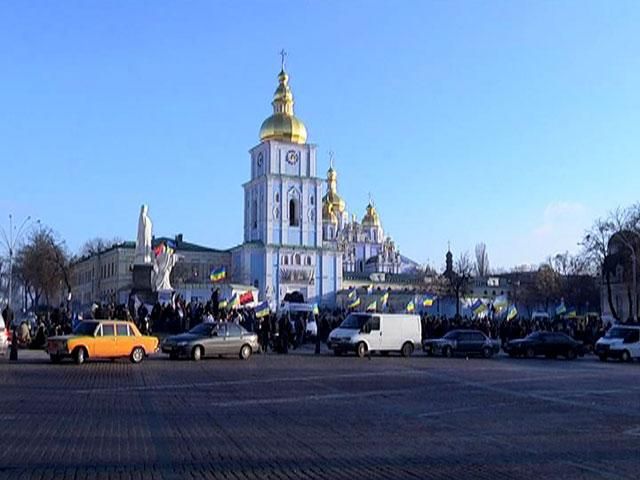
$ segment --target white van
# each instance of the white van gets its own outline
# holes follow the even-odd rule
[[[291,320],[295,329],[295,322],[298,317],[301,319],[305,328],[305,338],[314,338],[317,334],[317,324],[314,313],[314,305],[303,303],[282,302],[278,310],[278,314],[289,314]]]
[[[350,313],[338,328],[333,330],[329,335],[327,343],[329,348],[333,350],[335,355],[340,355],[349,351],[355,351],[359,357],[363,357],[369,352],[398,352],[405,356],[410,356],[417,345],[421,344],[421,326],[420,317],[416,315],[400,314],[366,313]]]
[[[616,358],[625,362],[640,358],[640,325],[636,324],[632,325],[617,324],[610,328],[603,337],[598,340],[595,345],[595,352],[601,361],[605,361],[609,358]]]

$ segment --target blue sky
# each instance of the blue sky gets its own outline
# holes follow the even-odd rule
[[[440,268],[449,240],[456,255],[484,240],[493,266],[503,267],[538,262],[557,251],[574,250],[584,228],[609,209],[636,202],[640,168],[640,3],[619,1],[334,1],[256,2],[70,1],[13,1],[0,3],[0,160],[1,164],[0,215],[32,216],[52,227],[75,252],[86,239],[98,236],[134,239],[140,203],[148,203],[157,236],[182,232],[188,240],[224,249],[242,242],[242,183],[249,178],[249,149],[257,143],[260,124],[270,113],[281,48],[286,48],[297,117],[306,123],[310,142],[319,144],[320,176],[325,176],[329,150],[334,150],[340,190],[350,210],[361,218],[371,191],[386,229],[405,255]]]

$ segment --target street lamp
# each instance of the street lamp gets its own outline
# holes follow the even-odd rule
[[[13,290],[12,292],[13,262],[13,258],[16,246],[21,239],[26,230],[26,227],[32,219],[28,215],[16,229],[13,224],[13,218],[12,214],[9,214],[9,229],[8,234],[0,225],[0,233],[2,233],[2,239],[9,254],[9,266],[8,289],[8,296],[7,305],[11,308],[12,298]]]

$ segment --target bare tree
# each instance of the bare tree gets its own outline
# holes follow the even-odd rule
[[[454,265],[454,270],[447,278],[449,282],[456,299],[456,315],[460,316],[460,299],[464,294],[473,270],[473,264],[468,252],[460,254]]]
[[[110,248],[114,245],[122,242],[119,238],[107,239],[99,237],[94,238],[86,241],[82,247],[80,251],[80,257],[86,257],[102,253]]]
[[[482,242],[475,245],[475,270],[478,276],[483,277],[489,274],[489,261],[486,244]]]
[[[37,307],[44,296],[47,306],[61,293],[64,287],[70,292],[70,257],[66,250],[64,242],[58,241],[50,229],[43,227],[33,232],[29,239],[16,254],[16,270],[19,277],[24,282],[25,289],[31,300],[31,304]]]

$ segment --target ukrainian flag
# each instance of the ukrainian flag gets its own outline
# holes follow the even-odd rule
[[[567,310],[565,305],[563,304],[565,303],[562,303],[556,307],[555,312],[558,316],[563,314],[566,313]]]
[[[218,307],[219,309],[223,309],[227,308],[228,304],[228,301],[226,300],[221,300],[220,302],[219,300]]]
[[[319,308],[317,303],[316,302],[313,306],[313,314],[318,315],[319,315],[320,311],[319,313]]]
[[[565,315],[568,318],[576,318],[577,316],[577,312],[575,308],[572,308],[568,310]]]
[[[348,294],[348,299],[352,300],[355,299],[356,295],[356,290],[351,288]]]
[[[487,307],[482,301],[478,299],[478,300],[472,304],[471,309],[475,315],[479,315],[487,309]]]
[[[380,305],[382,306],[386,306],[389,296],[389,292],[385,292],[380,299]]]
[[[375,312],[377,309],[377,303],[375,300],[369,304],[366,309],[367,312]]]
[[[261,318],[266,316],[269,315],[270,311],[269,305],[267,301],[265,301],[256,306],[255,311],[255,315],[257,318]]]
[[[238,296],[235,292],[229,302],[229,306],[232,308],[238,307],[240,305],[240,301]]]
[[[216,269],[213,269],[210,274],[210,280],[213,282],[217,282],[222,280],[226,278],[226,268],[223,266]]]
[[[406,309],[407,312],[410,313],[415,311],[415,304],[413,300],[407,304]]]
[[[352,309],[357,307],[359,306],[361,302],[360,298],[356,298],[353,302],[348,305],[348,308]]]
[[[423,300],[423,306],[426,307],[430,307],[433,305],[434,301],[434,297],[431,295],[426,295],[424,299]]]
[[[519,314],[515,305],[511,305],[511,306],[508,311],[507,314],[506,320],[509,321],[516,317]]]

